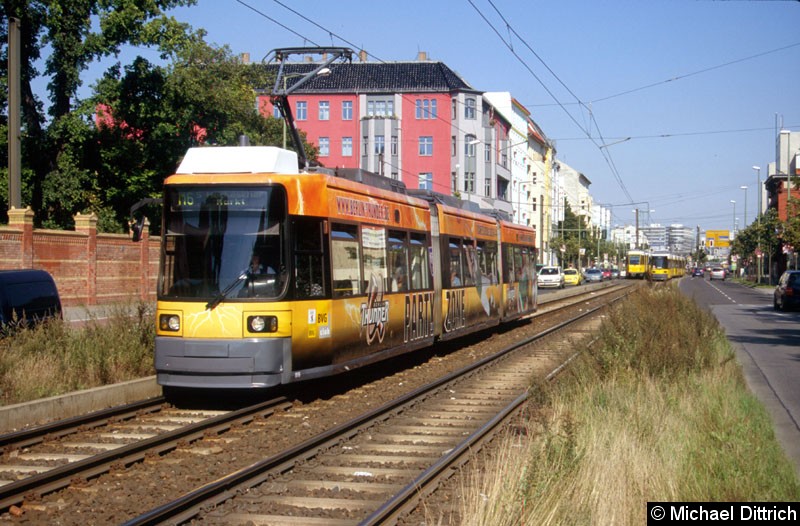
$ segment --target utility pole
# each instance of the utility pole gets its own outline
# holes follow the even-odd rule
[[[16,18],[9,18],[8,35],[8,143],[8,202],[9,208],[21,208],[21,139],[20,135],[21,89],[20,32],[20,20]]]

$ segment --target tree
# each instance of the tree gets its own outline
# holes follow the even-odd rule
[[[91,102],[97,110],[97,138],[93,162],[101,190],[100,200],[114,209],[118,223],[125,223],[130,206],[144,197],[160,196],[164,175],[171,174],[188,147],[204,144],[237,145],[240,135],[246,135],[254,145],[279,145],[282,140],[282,122],[270,116],[264,117],[255,109],[256,95],[255,87],[269,85],[263,68],[245,65],[225,47],[218,48],[205,43],[201,30],[188,39],[188,45],[175,53],[172,63],[166,66],[157,66],[139,57],[124,69],[119,65],[110,68],[96,86]],[[305,147],[311,159],[316,159],[316,149],[306,143]]]
[[[91,123],[82,115],[71,115],[81,104],[75,98],[81,83],[81,74],[94,59],[119,53],[122,44],[152,45],[167,53],[182,46],[189,26],[165,15],[163,11],[177,6],[194,4],[194,0],[5,0],[1,7],[4,29],[10,16],[21,20],[21,41],[22,120],[24,129],[23,164],[30,179],[22,183],[31,187],[31,203],[40,224],[63,223],[62,210],[64,202],[59,191],[65,182],[76,188],[85,186],[83,179],[92,176],[79,163],[82,156],[75,146],[83,146],[70,133],[78,132],[79,138],[85,138]],[[39,50],[47,46],[52,51],[45,61],[44,75],[48,77],[49,109],[45,114],[43,102],[37,98],[31,87],[33,80],[41,75],[34,65],[41,57]],[[4,45],[0,73],[7,79],[7,49]],[[76,192],[74,204],[88,200],[84,192]],[[5,33],[1,44],[8,42]],[[3,106],[7,106],[7,99],[3,98]]]
[[[97,212],[101,231],[123,231],[130,206],[144,197],[160,196],[163,177],[172,172],[188,147],[202,143],[236,145],[240,134],[248,134],[254,144],[281,144],[282,124],[278,119],[261,117],[255,109],[255,88],[271,86],[265,68],[243,65],[226,47],[218,48],[206,44],[203,30],[194,31],[163,12],[177,6],[195,4],[195,0],[3,0],[1,13],[4,19],[11,15],[22,19],[23,119],[23,194],[36,212],[37,225],[48,227],[70,227],[75,212]],[[124,44],[157,47],[169,65],[155,65],[140,57],[125,65],[117,63],[93,86],[93,94],[86,100],[76,99],[82,73],[93,59],[117,54]],[[41,75],[33,66],[45,44],[54,50],[46,60],[44,73],[49,79],[49,107],[47,111],[31,89],[31,81]],[[306,144],[310,159],[316,159],[316,149]],[[7,62],[2,60],[3,76]]]

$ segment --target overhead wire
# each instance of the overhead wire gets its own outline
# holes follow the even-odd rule
[[[611,95],[592,100],[591,103],[601,102],[647,89],[672,82],[712,71],[767,55],[800,46],[800,42],[790,44],[759,53],[720,64],[677,76],[667,79],[624,91]]]
[[[351,41],[321,25],[279,0],[273,0],[273,2],[284,8],[302,19],[312,25],[327,33],[332,39],[335,37],[344,43],[354,48],[362,49]],[[260,15],[264,17],[283,28],[288,28],[283,24],[278,22],[272,17],[251,6],[243,0],[235,0],[240,4]],[[401,172],[412,177],[419,175],[400,168],[385,161],[383,162],[391,167],[396,168]],[[318,46],[312,39],[293,30],[287,29],[304,40]],[[445,186],[440,183],[433,183],[442,191],[452,191],[449,185]],[[435,119],[452,126],[452,122],[448,119],[445,119],[437,115]],[[401,95],[401,97],[411,103],[415,102],[410,95]],[[372,54],[369,55],[382,64],[388,62]],[[468,131],[457,128],[455,128],[466,134]]]
[[[620,188],[629,200],[633,200],[616,166],[610,153],[604,147],[605,143],[601,131],[591,110],[581,100],[557,75],[517,31],[513,29],[510,23],[495,5],[492,0],[487,0],[506,26],[525,46],[545,67],[583,108],[589,111],[591,121],[595,127],[602,143],[598,143],[587,128],[579,123],[566,107],[520,55],[514,50],[512,45],[505,39],[494,25],[472,0],[466,0],[484,21],[507,47],[511,53],[539,83],[548,94],[576,125],[598,149],[616,180]]]

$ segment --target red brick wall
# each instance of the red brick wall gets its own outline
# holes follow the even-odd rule
[[[98,234],[96,230],[97,216],[76,215],[76,231],[62,231],[33,229],[33,211],[12,209],[9,213],[9,226],[0,228],[0,270],[27,268],[44,269],[53,275],[64,306],[101,304],[139,300],[154,301],[158,270],[159,240],[151,238],[145,233],[141,242],[132,242],[128,235]]]

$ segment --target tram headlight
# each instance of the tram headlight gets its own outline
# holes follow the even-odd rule
[[[162,314],[159,318],[159,326],[162,331],[176,332],[180,331],[180,317],[175,314]]]
[[[256,333],[277,332],[278,328],[278,321],[276,316],[249,316],[247,319],[248,331]]]

